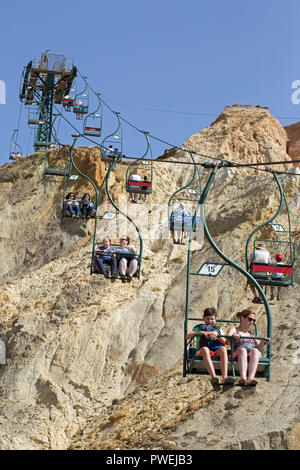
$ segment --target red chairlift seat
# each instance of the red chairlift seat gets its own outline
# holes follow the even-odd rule
[[[84,135],[95,136],[97,137],[101,135],[101,128],[97,127],[93,127],[85,126],[84,129]]]
[[[152,183],[149,181],[139,181],[131,180],[129,179],[127,183],[128,183],[128,189],[127,187],[128,192],[135,193],[141,193],[146,194],[151,193],[151,189]]]
[[[282,264],[278,265],[272,265],[265,263],[253,263],[251,267],[251,273],[256,280],[262,285],[273,286],[287,286],[293,283],[293,267],[290,265],[286,265]],[[282,277],[275,278],[271,275],[275,273],[278,274],[282,274]]]
[[[75,100],[73,99],[75,98],[64,98],[62,103],[65,110],[69,112],[72,108]]]

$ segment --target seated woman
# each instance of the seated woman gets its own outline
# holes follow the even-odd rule
[[[66,196],[65,203],[65,210],[70,213],[70,215],[74,218],[79,219],[80,217],[80,205],[78,201],[76,199],[75,193],[71,192]]]
[[[111,270],[111,277],[114,281],[116,277],[117,267],[117,260],[115,254],[115,248],[110,246],[111,240],[106,236],[101,243],[103,244],[96,249],[96,263],[101,273],[108,279],[109,275],[105,269],[105,264],[110,266]]]
[[[93,207],[93,202],[91,201],[89,193],[85,193],[82,198],[81,203],[82,218],[89,220],[92,215],[94,210]]]
[[[131,255],[126,256],[126,253],[137,253],[136,249],[133,245],[129,245],[130,241],[129,236],[122,236],[120,239],[120,247],[116,248],[117,253],[121,253],[119,260],[119,267],[118,267],[120,275],[122,282],[126,282],[126,276],[127,266],[129,271],[127,275],[127,282],[131,282],[133,276],[137,270],[138,262],[137,257],[129,256]]]
[[[233,336],[235,340],[234,353],[234,358],[238,357],[238,363],[240,375],[239,384],[242,385],[257,385],[257,382],[254,377],[256,373],[260,357],[261,357],[261,350],[265,344],[270,341],[252,339],[256,336],[250,330],[251,326],[255,324],[256,321],[255,316],[255,312],[249,309],[245,309],[236,315],[240,322],[239,327],[231,327],[228,331],[228,336]],[[247,378],[247,366],[248,368],[248,381]],[[248,355],[249,357],[249,367],[248,364]]]

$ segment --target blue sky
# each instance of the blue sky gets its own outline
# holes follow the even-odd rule
[[[188,0],[184,2],[176,0],[117,0],[113,2],[94,0],[84,3],[54,0],[43,7],[40,1],[29,0],[25,2],[10,1],[1,7],[1,57],[0,80],[6,84],[6,104],[0,104],[0,164],[8,161],[10,137],[17,124],[20,107],[18,95],[20,76],[24,67],[34,56],[46,50],[74,58],[74,63],[92,86],[112,108],[139,128],[180,147],[186,138],[212,123],[225,106],[235,104],[267,105],[284,126],[300,120],[300,104],[292,104],[292,81],[300,80],[299,37],[300,4],[299,0],[254,0],[250,1],[230,0]],[[144,137],[124,124],[124,153],[138,157],[144,148]],[[27,125],[27,111],[23,108],[18,140],[25,154],[32,153],[33,136]],[[61,119],[60,132],[63,143],[70,143],[73,131]],[[105,111],[103,122],[103,134],[109,134],[113,125],[113,115]],[[154,156],[161,154],[167,146],[153,142]],[[173,112],[158,112],[141,108],[168,110]],[[72,121],[81,130],[82,122]],[[77,144],[86,145],[81,138]],[[281,119],[288,116],[296,119]],[[94,103],[91,95],[92,108]]]

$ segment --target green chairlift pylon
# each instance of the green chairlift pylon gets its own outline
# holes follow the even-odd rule
[[[101,147],[105,149],[101,153],[101,160],[107,163],[111,163],[113,159],[117,162],[122,162],[123,146],[123,132],[120,117],[119,118],[120,112],[114,112],[117,120],[117,126],[115,130],[110,134],[103,139],[101,143]]]
[[[23,84],[21,88],[20,100],[25,102],[26,107],[34,106],[33,118],[29,118],[30,123],[36,127],[34,147],[35,151],[47,149],[51,145],[51,141],[53,121],[53,107],[54,103],[61,104],[63,94],[70,88],[77,73],[76,67],[71,63],[63,55],[53,54],[46,52],[37,57],[29,63],[23,73]],[[35,111],[38,106],[38,112]]]
[[[129,193],[136,193],[140,195],[152,194],[153,173],[153,158],[152,151],[148,136],[149,132],[143,131],[146,141],[146,149],[143,155],[132,162],[128,167],[126,171],[126,191]],[[137,175],[137,173],[142,180],[135,180],[133,175]]]
[[[285,194],[275,171],[269,170],[273,176],[280,194],[280,202],[276,213],[266,221],[253,230],[247,241],[245,251],[245,256],[246,268],[261,286],[269,286],[286,287],[290,285],[294,285],[294,281],[293,268],[295,260],[295,246],[292,240],[292,233],[290,212]],[[253,247],[253,254],[257,248],[259,242],[274,253],[273,259],[270,264],[264,263],[250,262],[249,247],[252,240],[254,240]],[[276,233],[276,239],[270,239],[260,238],[254,239],[254,236],[259,230],[267,228]],[[283,207],[284,203],[287,212],[288,226],[287,230],[280,224],[276,224],[276,219],[280,214]],[[285,263],[275,264],[275,254],[279,252],[284,254]],[[288,238],[287,240],[280,240],[281,234]]]
[[[198,231],[201,230],[201,219],[198,213],[193,214],[194,208],[197,204],[201,193],[201,180],[199,170],[191,151],[185,150],[185,152],[189,153],[193,164],[194,171],[191,179],[183,186],[175,191],[170,198],[168,202],[168,218],[169,228],[172,234],[173,240],[174,242],[175,232],[181,232],[181,237],[184,232]],[[195,215],[195,225],[193,223]],[[189,207],[185,208],[187,204]]]
[[[223,261],[222,265],[232,267],[245,276],[249,281],[253,283],[259,292],[265,306],[267,322],[267,337],[262,337],[256,336],[254,339],[272,340],[272,318],[270,308],[266,296],[257,281],[244,269],[223,253],[210,235],[205,218],[205,203],[217,170],[222,167],[232,165],[228,162],[221,162],[217,164],[211,163],[204,163],[205,168],[213,168],[199,199],[198,205],[201,209],[201,216],[205,235],[210,245]],[[191,231],[189,242],[187,257],[186,299],[184,329],[184,348],[183,371],[183,376],[190,374],[208,374],[201,358],[195,356],[196,349],[193,345],[189,344],[186,338],[188,331],[188,326],[190,321],[201,321],[202,319],[189,316],[190,275],[194,276],[201,275],[201,268],[195,272],[191,272],[191,245],[193,236]],[[266,377],[269,382],[270,378],[272,347],[270,341],[267,345],[267,350],[266,357],[259,360],[259,364],[256,377]],[[231,349],[231,355],[229,361],[229,372],[234,377],[239,373],[237,365],[237,360],[233,358],[234,338],[224,335],[230,343]],[[220,362],[213,358],[216,373],[220,373]],[[233,323],[233,320],[223,320],[218,318],[217,322],[224,322]]]
[[[99,93],[96,94],[98,101],[98,105],[95,111],[92,112],[85,117],[83,124],[83,134],[86,136],[99,137],[101,136],[102,126],[102,121],[103,115],[102,108],[102,104]]]

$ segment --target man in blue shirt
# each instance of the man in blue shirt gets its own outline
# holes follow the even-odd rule
[[[111,240],[107,237],[105,237],[102,242],[103,244],[96,249],[96,262],[99,269],[102,274],[108,279],[109,275],[105,269],[105,265],[110,265],[111,269],[111,275],[112,279],[116,279],[117,264],[117,260],[115,254],[116,251],[115,248],[110,246]]]

